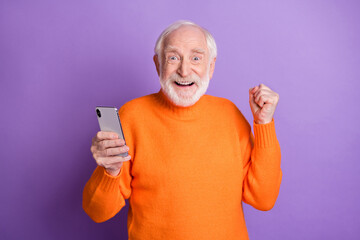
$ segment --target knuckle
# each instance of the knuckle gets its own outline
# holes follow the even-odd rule
[[[106,168],[108,168],[112,165],[111,164],[109,160],[111,159],[107,158],[103,158],[105,159],[102,159],[102,166]]]
[[[93,145],[91,145],[90,150],[93,154],[96,150],[96,147]]]
[[[104,140],[99,143],[99,147],[102,149],[105,149],[107,145],[107,141]]]
[[[116,148],[115,151],[116,156],[117,155],[123,153],[122,149],[120,148]]]
[[[123,153],[127,152],[127,147],[125,146],[123,146],[119,148],[119,153]]]
[[[100,130],[98,133],[97,131],[96,137],[97,139],[101,139],[102,135],[102,132]]]
[[[97,165],[102,166],[103,166],[103,162],[101,158],[96,158],[95,160],[97,164]]]
[[[114,141],[114,145],[117,146],[122,146],[122,142],[121,139],[117,139],[115,140]]]
[[[104,152],[106,156],[110,156],[111,154],[111,149],[105,149]]]
[[[112,165],[106,162],[103,163],[104,168],[109,169],[111,166]]]
[[[117,139],[113,140],[114,147],[115,146],[121,146],[121,142],[120,139]]]

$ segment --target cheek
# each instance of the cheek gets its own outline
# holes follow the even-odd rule
[[[171,75],[176,71],[176,68],[175,67],[170,65],[164,64],[162,68],[161,67],[161,71],[163,78],[167,78]]]
[[[163,79],[167,79],[169,76],[169,74],[167,70],[165,69],[163,69],[161,73],[161,75]]]
[[[207,73],[208,69],[209,70],[207,66],[205,65],[201,65],[203,66],[200,66],[196,69],[197,73],[199,76],[200,77],[204,77]]]

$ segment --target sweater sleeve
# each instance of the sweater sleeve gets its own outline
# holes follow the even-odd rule
[[[111,218],[117,214],[125,204],[125,199],[129,198],[131,193],[131,189],[130,185],[131,181],[130,170],[129,172],[131,161],[126,161],[128,162],[124,162],[119,175],[115,177],[108,174],[103,167],[98,166],[93,173],[91,177],[85,186],[83,192],[83,208],[86,213],[96,222],[103,222]]]
[[[271,209],[275,204],[279,192],[282,176],[282,172],[280,166],[281,155],[279,143],[276,137],[274,121],[267,124],[254,124],[254,130],[255,140],[250,130],[249,140],[245,150],[245,154],[243,164],[244,173],[243,186],[243,201],[248,204],[252,205],[254,208],[265,211]]]

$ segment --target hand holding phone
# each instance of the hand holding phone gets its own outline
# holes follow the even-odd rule
[[[117,109],[112,107],[97,107],[96,111],[99,122],[100,128],[101,129],[92,140],[91,151],[96,162],[100,166],[104,167],[109,174],[114,176],[118,175],[122,166],[123,162],[131,159],[131,157],[128,153],[129,149],[126,145]]]

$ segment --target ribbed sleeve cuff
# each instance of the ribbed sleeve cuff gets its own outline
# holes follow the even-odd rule
[[[108,174],[103,167],[99,167],[99,165],[95,170],[92,177],[93,179],[92,184],[93,182],[93,186],[97,186],[103,191],[105,192],[109,192],[116,191],[118,187],[119,188],[120,181],[120,177],[121,171],[118,176],[115,177]]]
[[[266,148],[270,146],[272,146],[277,143],[274,120],[273,119],[270,123],[266,124],[256,124],[254,121],[254,131],[255,141],[255,145],[262,148]]]

